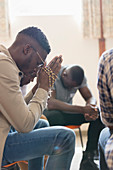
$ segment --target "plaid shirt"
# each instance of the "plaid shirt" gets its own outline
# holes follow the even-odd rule
[[[107,126],[113,126],[113,49],[111,49],[102,54],[102,55],[99,62],[98,78],[98,82],[97,84],[99,92],[100,110],[101,111],[100,114],[102,122]],[[113,135],[111,135],[111,136],[107,142],[105,149],[105,156],[107,164],[110,170],[113,170]]]
[[[113,170],[113,133],[107,142],[107,143],[105,147],[105,157],[107,165],[109,169],[109,170]]]
[[[98,87],[99,93],[100,106],[101,114],[101,118],[103,122],[106,126],[113,126],[113,49],[110,50],[104,53],[103,54],[100,59],[99,63],[98,80],[98,85],[97,83]]]

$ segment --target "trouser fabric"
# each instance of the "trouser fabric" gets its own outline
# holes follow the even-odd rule
[[[48,127],[49,123],[45,120],[40,119],[37,124],[35,128],[35,129],[28,133],[19,133],[15,130],[12,128],[8,135],[5,145],[3,156],[2,166],[8,163],[11,163],[17,161],[24,160],[28,160],[28,169],[31,170],[41,170],[43,169],[44,155],[48,155],[48,159],[47,164],[45,169],[48,170],[69,170],[74,153],[75,145],[75,135],[73,131],[67,128],[62,127],[58,126],[54,127]]]
[[[83,115],[83,114],[78,113],[78,114],[64,112],[56,110],[45,110],[43,114],[46,116],[50,124],[50,126],[56,126],[61,125],[59,126],[75,125],[80,125],[85,123],[89,123],[88,132],[88,138],[86,148],[87,151],[91,151],[91,152],[95,150],[98,150],[98,141],[99,135],[101,131],[105,126],[103,124],[100,119],[100,116],[97,120],[93,121],[86,121]]]

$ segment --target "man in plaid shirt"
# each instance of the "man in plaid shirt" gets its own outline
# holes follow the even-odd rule
[[[106,128],[104,128],[101,132],[99,139],[99,149],[100,159],[99,163],[100,167],[100,170],[113,170],[113,49],[110,49],[102,54],[102,55],[99,62],[98,79],[99,101],[100,99],[100,114],[102,122],[105,124]]]

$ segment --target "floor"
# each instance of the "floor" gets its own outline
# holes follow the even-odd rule
[[[75,153],[72,161],[70,170],[79,170],[79,166],[82,158],[82,151],[85,150],[86,146],[87,138],[87,131],[82,131],[82,135],[84,148],[82,150],[81,143],[79,133],[80,132],[76,129],[75,131],[76,135],[76,140]],[[100,164],[99,163],[98,159],[97,161],[95,161],[96,164]]]
[[[82,150],[83,150],[81,146],[80,138],[78,130],[77,129],[75,130],[76,136],[76,143],[75,150],[75,154],[72,161],[70,170],[79,170],[79,166],[82,158]],[[87,136],[86,132],[82,132],[83,142],[84,146],[84,150],[86,146]]]

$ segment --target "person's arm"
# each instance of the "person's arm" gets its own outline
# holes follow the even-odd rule
[[[49,83],[47,74],[43,71],[40,74],[40,85],[37,87],[39,87],[34,94],[28,105],[26,104],[21,92],[20,87],[20,82],[18,76],[18,72],[15,67],[10,61],[3,60],[1,61],[0,62],[0,111],[1,111],[3,115],[7,120],[17,131],[22,132],[27,132],[31,131],[39,119],[46,105],[47,99],[48,97]],[[57,74],[59,69],[60,69],[60,64],[57,63],[59,62],[55,62],[56,65],[58,65],[57,69],[53,70],[55,74]],[[52,63],[54,67],[54,63],[54,62]]]
[[[25,102],[21,92],[20,85],[19,87],[20,82],[18,77],[18,73],[13,64],[7,61],[0,61],[0,111],[1,111],[3,115],[7,120],[17,131],[22,132],[27,132],[31,131],[40,117],[46,105],[46,103],[48,95],[47,91],[43,89],[38,89],[33,97],[30,101],[28,105]]]
[[[79,113],[83,114],[87,113],[91,114],[89,113],[94,113],[95,115],[96,112],[94,107],[88,106],[82,106],[72,105],[65,102],[63,102],[54,98],[51,97],[48,102],[48,110],[57,110],[69,112],[75,113]]]
[[[79,91],[82,96],[86,102],[86,105],[89,104],[93,106],[96,106],[97,105],[97,101],[96,100],[92,94],[90,89],[86,86],[81,88],[80,87]]]
[[[93,106],[97,107],[97,102],[95,98],[92,94],[90,88],[89,90],[88,86],[86,86],[81,88],[80,87],[79,91],[82,96],[86,102],[86,106],[90,105]],[[88,120],[94,120],[94,116],[93,111],[90,116],[88,112],[87,111],[84,115],[85,119]],[[98,112],[97,113],[97,119],[98,117]],[[98,109],[96,110],[98,111]]]
[[[29,102],[32,98],[38,88],[38,84],[35,84],[33,88],[24,96],[24,99],[27,105]]]
[[[72,105],[62,101],[55,99],[55,89],[52,93],[52,95],[48,102],[48,110],[58,110],[62,111],[69,112],[76,114],[76,113],[80,113],[84,115],[86,113],[88,113],[90,117],[91,116],[93,112],[93,119],[96,119],[97,115],[97,109],[94,108],[96,107],[89,106],[91,105],[85,106]]]

